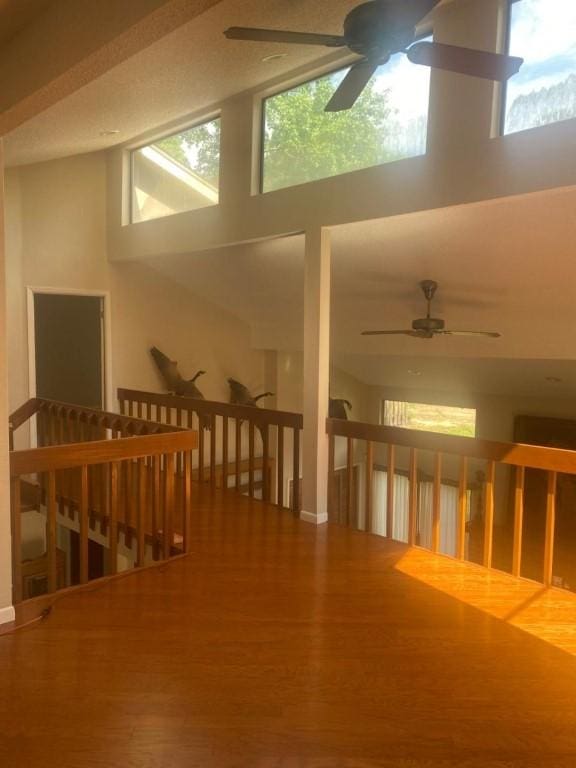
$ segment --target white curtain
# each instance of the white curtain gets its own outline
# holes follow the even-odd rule
[[[408,516],[409,482],[405,476],[396,474],[394,478],[394,506],[393,539],[408,542]],[[387,471],[376,470],[373,474],[373,509],[372,532],[384,536],[386,535],[387,515],[387,489],[388,475]]]
[[[444,554],[456,556],[456,533],[458,502],[458,487],[442,484],[440,494],[440,532],[439,551]],[[418,519],[419,545],[430,549],[432,542],[433,483],[428,481],[419,482],[419,496]]]

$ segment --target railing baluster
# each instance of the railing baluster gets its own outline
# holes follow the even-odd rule
[[[153,456],[153,485],[152,508],[152,519],[153,555],[153,559],[157,560],[160,556],[160,548],[158,539],[161,516],[161,456]]]
[[[132,548],[132,536],[135,516],[134,515],[133,471],[133,461],[130,459],[124,462],[124,478],[125,488],[123,496],[124,528],[124,538],[126,547]]]
[[[11,477],[11,523],[12,545],[12,578],[13,600],[15,605],[22,601],[22,564],[21,541],[21,482],[20,477]]]
[[[387,495],[386,536],[391,539],[394,538],[394,517],[395,511],[394,507],[395,471],[395,446],[389,443],[388,448],[387,471]]]
[[[137,463],[138,492],[137,529],[137,557],[136,566],[145,566],[145,545],[147,501],[147,470],[145,458],[138,458]]]
[[[48,593],[56,592],[57,586],[57,518],[56,483],[56,472],[51,470],[48,474],[47,499],[47,520],[46,524],[47,540],[47,559],[48,581]]]
[[[270,501],[270,492],[269,441],[269,429],[268,424],[261,424],[260,429],[262,437],[262,501],[269,503]]]
[[[221,486],[225,491],[228,487],[228,471],[229,451],[228,416],[224,415],[222,421],[222,473]]]
[[[241,485],[240,465],[241,459],[241,420],[237,417],[235,420],[235,490],[239,493]]]
[[[373,474],[374,452],[374,445],[372,441],[368,440],[366,443],[366,465],[365,488],[365,521],[364,528],[367,533],[372,533],[373,507]]]
[[[441,498],[442,461],[442,454],[438,452],[435,455],[434,472],[433,489],[432,531],[432,552],[438,552],[440,541],[440,520]]]
[[[335,436],[331,433],[329,434],[328,453],[328,519],[335,519],[340,525],[343,522],[342,507],[340,503],[337,507],[337,500],[335,492],[336,475],[335,474]]]
[[[458,559],[463,560],[465,556],[466,521],[467,501],[467,488],[468,466],[467,457],[462,456],[460,463],[458,498],[457,538],[456,555]]]
[[[118,509],[119,483],[120,469],[119,462],[112,462],[110,468],[110,506],[109,529],[109,573],[113,575],[117,572],[118,523]]]
[[[354,461],[354,442],[352,438],[347,438],[347,462],[346,485],[346,526],[354,525],[354,511],[353,507],[354,499],[353,473]]]
[[[546,524],[545,529],[544,561],[543,572],[543,584],[547,587],[551,586],[553,579],[554,546],[555,530],[556,502],[557,478],[557,473],[553,471],[548,471],[547,476]]]
[[[184,552],[189,553],[191,550],[191,489],[192,467],[192,455],[191,451],[185,451],[184,456],[183,498],[183,542]]]
[[[254,457],[255,445],[254,423],[251,419],[249,422],[249,449],[248,490],[250,498],[254,498],[254,472],[255,466]]]
[[[284,429],[281,425],[277,430],[277,505],[282,508],[284,505]]]
[[[197,414],[198,418],[199,440],[198,469],[198,479],[199,483],[204,483],[204,467],[205,445],[205,431],[203,427],[203,421],[201,412]]]
[[[210,483],[213,489],[216,485],[216,452],[217,430],[216,414],[212,413],[210,417]]]
[[[411,547],[416,545],[417,533],[418,490],[417,459],[417,449],[411,447],[410,451],[409,468],[409,499],[408,522],[408,543]]]
[[[170,559],[173,541],[173,522],[174,500],[174,454],[167,454],[165,457],[164,467],[165,479],[165,488],[163,524],[163,555],[164,559]]]
[[[524,466],[516,466],[515,471],[514,512],[513,560],[512,571],[513,576],[519,577],[521,573],[522,553],[523,522],[525,470]]]
[[[493,543],[494,504],[495,461],[491,459],[487,464],[485,487],[484,531],[484,545],[483,566],[490,569],[492,565]]]
[[[292,507],[294,512],[299,513],[301,504],[300,493],[300,480],[299,476],[300,470],[300,430],[297,428],[293,428],[293,472]]]
[[[88,500],[88,465],[82,465],[80,472],[80,491],[79,524],[80,531],[79,542],[79,565],[80,583],[84,584],[88,582],[89,566],[88,560],[89,556],[88,533],[88,511],[89,507]]]

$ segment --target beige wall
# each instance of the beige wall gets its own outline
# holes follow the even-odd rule
[[[232,376],[257,389],[264,386],[264,353],[251,350],[249,328],[231,315],[196,296],[144,265],[134,264],[110,265],[107,259],[106,230],[106,162],[103,154],[92,154],[10,170],[7,174],[7,280],[9,303],[9,357],[10,407],[15,408],[28,398],[28,374],[26,286],[109,291],[111,302],[112,357],[112,391],[121,386],[162,391],[162,384],[149,354],[150,346],[155,345],[179,362],[183,375],[191,377],[200,367],[209,373],[198,382],[207,398],[228,399],[226,377]]]

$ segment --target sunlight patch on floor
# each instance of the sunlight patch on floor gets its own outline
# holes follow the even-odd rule
[[[445,556],[433,554],[423,549],[414,548],[407,551],[395,566],[397,570],[430,586],[458,600],[539,638],[572,655],[576,655],[576,595],[560,589],[544,587],[538,583],[523,579],[517,579],[508,574],[494,570],[489,571],[478,565],[457,561]]]

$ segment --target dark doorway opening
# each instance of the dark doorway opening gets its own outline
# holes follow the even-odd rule
[[[34,293],[35,360],[36,378],[36,396],[93,408],[104,408],[104,368],[103,297],[49,293]]]

